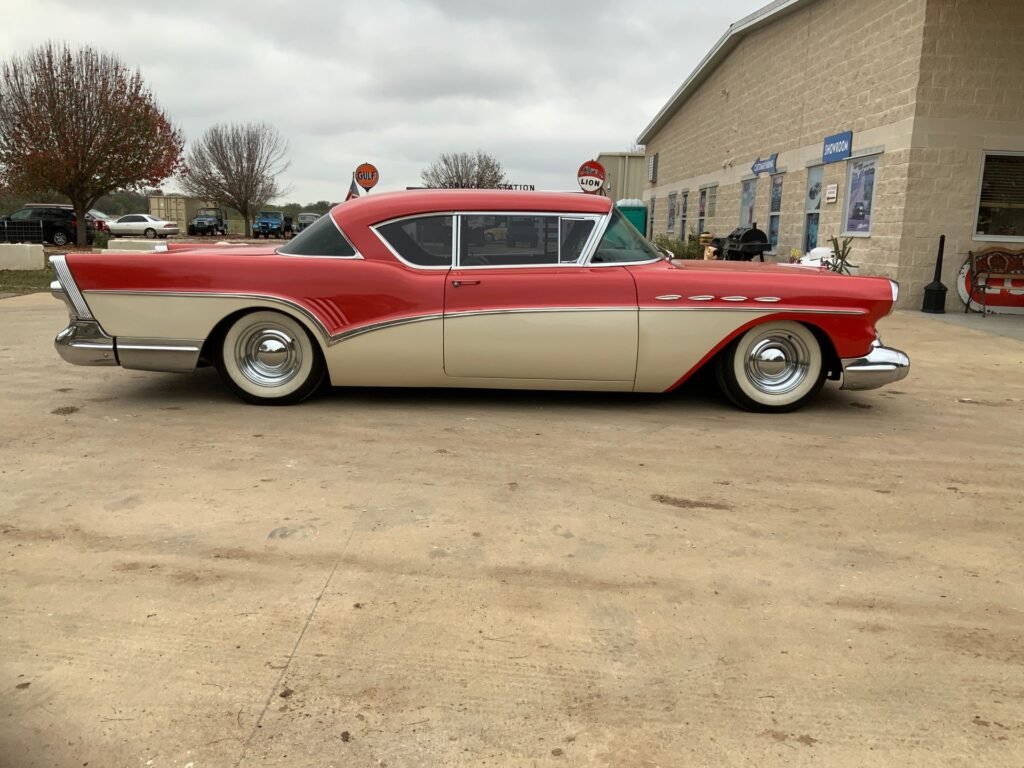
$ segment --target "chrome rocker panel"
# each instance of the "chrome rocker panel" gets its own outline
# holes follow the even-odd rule
[[[878,388],[890,383],[901,380],[908,375],[910,367],[909,357],[902,351],[884,346],[877,339],[866,356],[842,359],[843,380],[841,390],[866,390]]]

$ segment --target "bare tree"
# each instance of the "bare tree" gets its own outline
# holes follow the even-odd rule
[[[27,194],[58,192],[70,199],[77,216],[77,245],[86,245],[86,213],[101,196],[114,190],[158,184],[179,168],[183,145],[183,137],[156,103],[138,71],[130,71],[117,57],[86,47],[73,53],[66,45],[48,43],[5,61],[0,72],[0,178],[6,187]]]
[[[422,171],[421,178],[425,186],[433,188],[494,188],[505,182],[506,176],[501,164],[495,157],[478,149],[475,154],[463,152],[459,153],[442,153],[436,161]]]
[[[250,234],[252,216],[266,203],[285,194],[288,190],[278,185],[276,176],[286,170],[289,164],[286,158],[287,143],[274,127],[266,123],[222,124],[209,128],[200,139],[192,144],[187,154],[186,169],[180,181],[184,189],[190,195],[234,208],[243,216],[246,236]]]

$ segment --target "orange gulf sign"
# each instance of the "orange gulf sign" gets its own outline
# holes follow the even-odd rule
[[[581,165],[578,171],[578,182],[583,191],[587,193],[593,194],[598,192],[604,184],[606,177],[606,173],[604,168],[598,161],[592,160],[586,162]]]
[[[376,167],[369,163],[362,163],[356,168],[355,175],[356,182],[364,189],[368,191],[378,183],[379,177],[378,171]]]

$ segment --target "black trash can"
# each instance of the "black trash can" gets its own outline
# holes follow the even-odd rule
[[[738,227],[729,234],[723,245],[722,257],[726,260],[745,261],[751,261],[755,256],[764,261],[763,254],[770,249],[767,235],[756,227]]]

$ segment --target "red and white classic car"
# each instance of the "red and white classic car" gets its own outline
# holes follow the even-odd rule
[[[340,204],[285,245],[181,247],[150,255],[75,253],[51,258],[58,277],[51,290],[68,305],[71,324],[56,337],[56,349],[70,363],[185,373],[207,363],[217,367],[227,387],[249,403],[282,404],[301,402],[328,381],[333,386],[467,387],[670,392],[705,365],[712,365],[723,391],[737,406],[756,411],[791,411],[816,395],[826,378],[841,380],[843,389],[871,389],[905,377],[910,366],[906,354],[880,345],[875,325],[892,311],[898,286],[886,278],[842,276],[815,268],[732,262],[668,261],[605,198],[583,194],[469,190],[431,190],[379,194]]]

